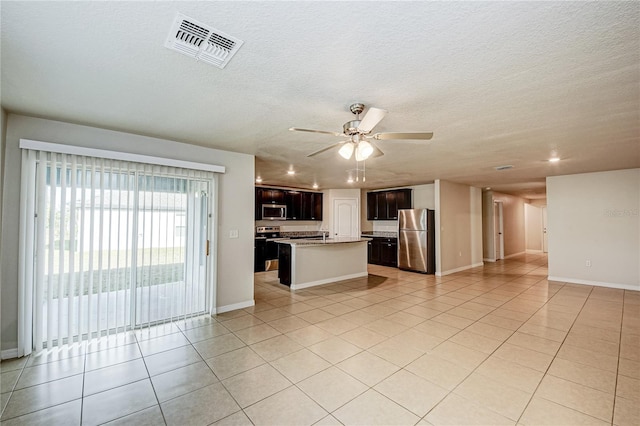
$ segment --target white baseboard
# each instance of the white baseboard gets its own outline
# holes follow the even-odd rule
[[[507,259],[518,256],[525,254],[526,254],[526,251],[522,251],[524,252],[515,253],[504,257],[504,259]]]
[[[525,253],[528,254],[539,254],[544,253],[542,252],[544,251],[540,250],[527,249]]]
[[[16,348],[12,348],[14,349],[2,350],[0,353],[0,359],[4,360],[6,359],[10,359],[17,358],[18,356],[18,349]]]
[[[222,306],[217,307],[216,312],[217,314],[236,310],[242,309],[256,305],[255,304],[255,299],[254,301],[253,299],[248,301]]]
[[[434,274],[437,276],[443,276],[466,270],[485,265],[483,264],[485,263],[482,262],[470,265],[469,265],[445,271],[437,272]]]
[[[640,286],[635,286],[630,284],[626,284],[603,282],[586,280],[571,278],[564,277],[548,276],[548,281],[554,281],[575,284],[588,285],[619,289],[638,291],[640,290]]]
[[[291,287],[292,290],[298,290],[306,288],[325,284],[334,283],[339,281],[357,278],[368,276],[368,272],[360,272],[358,273],[345,275],[337,277],[309,282],[295,285],[292,284]]]
[[[498,261],[494,258],[483,258],[483,261],[486,262],[495,262]]]

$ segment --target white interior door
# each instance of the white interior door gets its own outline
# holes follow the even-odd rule
[[[333,225],[332,233],[334,237],[359,237],[360,233],[359,220],[358,199],[354,198],[340,198],[333,201]]]
[[[543,233],[542,238],[543,252],[546,253],[548,252],[547,225],[547,207],[543,207],[542,210],[542,231]]]
[[[496,260],[504,258],[504,244],[503,221],[503,206],[501,202],[494,202],[494,214],[495,244],[495,248],[496,252],[495,254]]]

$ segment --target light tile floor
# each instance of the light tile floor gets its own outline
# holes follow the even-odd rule
[[[640,292],[627,291],[547,281],[546,255],[525,255],[445,277],[430,276],[370,265],[369,277],[293,292],[278,283],[275,271],[256,274],[256,307],[157,327],[123,336],[0,363],[2,424],[64,424],[181,425],[216,424],[313,425],[469,424],[640,425]]]

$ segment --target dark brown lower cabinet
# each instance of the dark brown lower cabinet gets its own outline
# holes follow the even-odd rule
[[[397,252],[398,248],[397,243],[397,238],[373,237],[373,239],[368,242],[368,263],[380,265],[384,266],[397,267]]]
[[[280,283],[291,287],[291,245],[287,244],[278,244],[279,247],[278,252],[278,276]]]
[[[266,252],[266,247],[267,243],[265,239],[257,238],[254,241],[254,272],[261,272],[265,271]]]
[[[380,244],[376,243],[375,239],[368,242],[368,263],[371,264],[380,264],[381,260],[380,259]]]

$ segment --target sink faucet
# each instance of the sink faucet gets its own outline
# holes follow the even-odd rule
[[[322,233],[323,239],[323,243],[326,242],[326,239],[328,232],[323,231]]]

